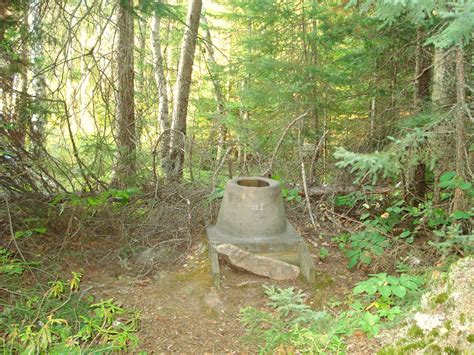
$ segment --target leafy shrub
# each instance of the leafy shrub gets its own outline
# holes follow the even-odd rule
[[[345,253],[349,260],[347,266],[349,269],[357,265],[361,262],[367,265],[370,264],[374,256],[380,256],[389,245],[387,238],[376,232],[370,232],[365,231],[352,234],[344,234],[333,239],[333,241],[339,242],[339,248],[346,251]]]
[[[0,248],[0,275],[4,274],[5,275],[9,275],[22,274],[25,268],[28,264],[25,263],[18,259],[14,258],[10,252],[4,248]]]
[[[323,311],[315,311],[304,303],[305,295],[300,291],[296,291],[292,288],[282,289],[264,286],[265,293],[271,300],[267,303],[271,311],[262,311],[249,306],[240,310],[240,318],[247,330],[245,341],[258,344],[260,353],[271,353],[279,350],[293,352],[322,353],[343,353],[345,348],[344,338],[352,334],[356,331],[362,331],[370,337],[375,336],[382,326],[404,314],[402,308],[407,302],[410,297],[417,294],[424,281],[420,278],[408,275],[397,277],[381,274],[377,274],[365,281],[359,283],[353,290],[354,295],[365,294],[366,298],[351,303],[346,311],[342,312],[338,315],[333,315]]]
[[[92,303],[92,297],[87,301],[83,300],[77,293],[80,287],[81,273],[73,272],[71,277],[68,281],[56,280],[49,283],[49,289],[40,292],[40,288],[30,288],[24,287],[8,291],[20,296],[16,298],[12,304],[5,304],[3,311],[0,315],[0,351],[4,353],[81,353],[85,350],[90,351],[102,351],[107,352],[132,349],[138,345],[138,339],[135,333],[138,331],[140,314],[134,311],[130,311],[120,306],[111,299]],[[18,276],[22,274],[29,265],[14,258],[4,249],[0,249],[0,273],[12,284],[19,284]]]
[[[240,310],[240,319],[247,329],[246,341],[251,342],[256,342],[260,344],[259,352],[266,353],[274,351],[280,347],[289,346],[307,352],[319,353],[324,349],[331,352],[338,352],[343,346],[341,338],[328,332],[331,318],[328,313],[314,311],[304,303],[304,294],[300,291],[295,292],[294,288],[282,289],[264,286],[265,293],[271,301],[267,304],[272,308],[271,312],[260,311],[251,306]]]
[[[400,299],[404,299],[408,291],[418,291],[420,287],[424,282],[421,278],[414,276],[403,274],[399,277],[391,276],[384,273],[372,274],[369,279],[358,283],[354,290],[353,289],[354,294],[360,294],[364,293],[372,299],[379,297],[384,303],[391,304],[395,304],[392,297],[396,297]]]

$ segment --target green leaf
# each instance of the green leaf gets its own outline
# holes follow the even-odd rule
[[[469,190],[472,186],[472,184],[468,182],[464,182],[464,181],[460,183],[459,186],[460,189],[466,191],[464,190]]]
[[[355,254],[353,254],[353,255],[349,257],[349,261],[347,267],[350,268],[351,268],[357,265],[359,258],[359,253]]]
[[[391,296],[392,290],[390,286],[386,285],[379,287],[379,292],[382,297],[387,298]]]
[[[418,277],[405,274],[403,274],[402,276],[401,274],[400,281],[401,285],[411,290],[416,290],[419,286],[423,284],[423,280],[422,279]]]
[[[382,255],[384,251],[383,247],[376,245],[374,245],[371,249],[374,254],[377,255]]]
[[[29,237],[33,235],[33,231],[31,230],[27,230],[23,231],[19,231],[15,232],[15,237],[18,238],[22,238]]]
[[[366,293],[369,295],[373,295],[377,292],[377,288],[375,284],[371,283],[370,283],[366,281],[366,282],[359,283],[353,290],[354,295],[355,294]]]
[[[399,236],[401,238],[405,238],[409,236],[411,232],[407,230],[403,231]]]
[[[444,182],[440,182],[439,185],[440,188],[446,188],[450,187],[451,188],[455,187],[455,183],[452,181],[442,181]]]
[[[406,294],[407,290],[405,287],[401,286],[396,286],[392,288],[392,293],[396,296],[400,298],[404,298]]]
[[[463,211],[459,211],[459,210],[452,213],[451,217],[457,220],[464,219],[469,219],[471,215]]]
[[[371,263],[372,259],[370,253],[366,251],[364,251],[364,252],[360,254],[360,260],[367,265],[369,265]]]
[[[365,213],[360,216],[360,220],[364,220],[368,218],[370,215],[370,213]]]
[[[439,179],[441,181],[439,182],[444,182],[451,181],[456,175],[456,173],[452,171],[450,171],[442,174]]]

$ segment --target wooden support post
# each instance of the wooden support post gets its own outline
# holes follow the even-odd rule
[[[311,256],[307,247],[303,241],[298,244],[298,261],[300,268],[301,272],[306,279],[310,284],[314,283],[316,274],[316,270]]]
[[[209,245],[209,252],[211,264],[211,270],[213,282],[214,286],[218,289],[220,289],[220,274],[219,259],[218,254],[216,249],[217,245],[217,244],[210,242]]]

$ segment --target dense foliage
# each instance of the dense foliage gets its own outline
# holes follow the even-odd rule
[[[5,282],[0,330],[5,351],[43,352],[87,349],[104,351],[132,349],[137,343],[138,317],[110,300],[85,300],[78,292],[81,273],[74,273],[70,280],[43,280],[32,286],[39,265],[22,257],[22,244],[50,233],[31,210],[9,207],[24,196],[49,201],[48,210],[65,206],[86,210],[84,216],[99,215],[103,206],[111,206],[113,217],[125,212],[128,203],[143,193],[138,212],[144,215],[158,206],[174,203],[161,198],[163,192],[189,185],[206,189],[209,199],[193,208],[204,208],[220,200],[225,179],[239,175],[263,175],[280,180],[286,204],[303,208],[312,224],[342,221],[330,240],[347,258],[347,268],[367,270],[369,277],[357,285],[351,295],[363,295],[363,301],[347,300],[336,315],[306,307],[302,294],[290,289],[267,288],[271,311],[243,308],[241,317],[253,341],[258,340],[262,352],[274,351],[290,344],[297,351],[343,352],[345,339],[357,330],[372,336],[417,303],[416,298],[433,265],[445,270],[453,260],[474,252],[472,225],[474,192],[472,162],[473,153],[474,1],[407,0],[325,1],[221,0],[212,2],[160,0],[62,1],[17,0],[0,2],[0,273]],[[320,195],[311,192],[323,184],[336,188]],[[191,216],[189,198],[178,194],[187,207],[178,212]],[[322,246],[317,257],[324,263],[331,251]]]

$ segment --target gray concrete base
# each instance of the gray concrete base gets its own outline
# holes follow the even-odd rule
[[[309,283],[313,283],[315,278],[315,267],[306,244],[289,223],[287,223],[288,228],[285,232],[279,235],[248,238],[248,237],[243,238],[238,236],[226,235],[220,231],[216,226],[210,226],[206,229],[209,241],[209,251],[211,262],[211,269],[214,285],[220,288],[220,274],[219,257],[216,249],[218,245],[225,244],[231,244],[249,252],[283,261],[300,267],[302,274]]]
[[[237,177],[227,182],[216,225],[207,227],[207,231],[210,247],[210,254],[213,276],[216,287],[220,282],[219,258],[216,247],[222,244],[230,244],[249,252],[283,261],[300,267],[301,272],[310,283],[314,281],[315,268],[306,245],[301,237],[286,219],[282,197],[280,183],[275,180],[259,177]]]

